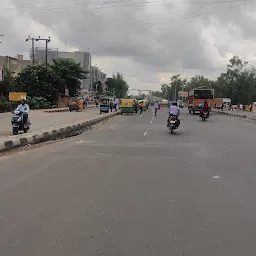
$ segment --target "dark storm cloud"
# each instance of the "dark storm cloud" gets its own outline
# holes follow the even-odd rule
[[[89,48],[94,56],[105,56],[120,57],[132,59],[136,63],[141,63],[147,70],[155,72],[170,72],[170,70],[186,69],[211,70],[221,63],[226,53],[230,51],[231,40],[224,41],[222,36],[229,32],[233,40],[249,37],[254,38],[256,32],[254,28],[255,20],[254,15],[248,15],[248,11],[255,11],[255,1],[221,1],[204,0],[200,1],[162,1],[163,10],[159,11],[161,1],[151,0],[122,0],[115,0],[85,1],[79,0],[67,1],[56,0],[52,1],[48,0],[41,1],[29,0],[8,0],[14,4],[21,14],[44,25],[54,32],[60,41],[65,42],[69,45],[85,51]],[[203,31],[212,29],[215,25],[222,29],[212,42],[203,35]],[[230,29],[230,23],[235,28]]]

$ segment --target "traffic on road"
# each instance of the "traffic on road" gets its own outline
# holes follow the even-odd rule
[[[256,211],[254,195],[256,191],[255,180],[254,142],[255,124],[249,121],[242,121],[237,118],[211,113],[209,118],[203,123],[199,115],[190,115],[186,108],[182,109],[178,118],[177,106],[172,104],[172,113],[181,121],[173,136],[167,128],[171,116],[169,107],[161,107],[156,103],[140,114],[117,116],[88,133],[78,136],[48,144],[41,144],[5,154],[0,159],[0,255],[11,256],[45,255],[52,256],[74,255],[78,256],[91,255],[146,255],[189,255],[194,256],[205,255],[209,256],[224,255],[238,256],[255,254],[255,219]],[[91,111],[99,114],[100,108]]]

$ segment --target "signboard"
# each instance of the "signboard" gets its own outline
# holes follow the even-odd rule
[[[4,68],[0,67],[0,82],[3,82],[3,78],[4,80],[3,75],[3,69]]]
[[[25,92],[10,92],[9,95],[9,101],[21,101],[23,99],[27,100],[26,99],[27,93]]]
[[[178,94],[179,97],[188,97],[188,92],[184,91],[179,91]]]

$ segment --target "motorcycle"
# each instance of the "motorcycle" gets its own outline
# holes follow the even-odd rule
[[[209,113],[207,112],[202,112],[201,115],[202,121],[207,121],[205,120],[209,117]]]
[[[170,118],[169,118],[167,126],[171,132],[171,134],[172,134],[174,130],[178,128],[178,121],[176,116],[170,116]]]
[[[30,128],[31,123],[28,119],[25,125],[23,119],[24,113],[21,111],[19,111],[15,110],[11,120],[12,126],[13,135],[17,135],[19,131],[22,131],[22,129],[24,133],[27,133]]]

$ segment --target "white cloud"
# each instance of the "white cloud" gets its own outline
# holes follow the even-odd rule
[[[101,0],[97,1],[71,0],[2,0],[0,15],[0,32],[5,34],[4,43],[0,52],[7,54],[23,53],[28,52],[30,45],[24,41],[28,35],[46,37],[51,36],[52,40],[50,46],[64,51],[66,44],[67,50],[90,50],[93,55],[93,64],[97,63],[99,67],[110,75],[114,72],[121,71],[132,88],[159,88],[161,83],[167,83],[171,75],[184,72],[186,78],[196,74],[204,74],[210,77],[214,77],[219,73],[224,70],[230,57],[237,54],[245,58],[252,64],[256,64],[254,49],[256,32],[254,28],[255,20],[255,3],[250,0],[244,1],[240,0],[228,1],[221,0],[215,1],[208,0],[200,1],[128,0]]]

